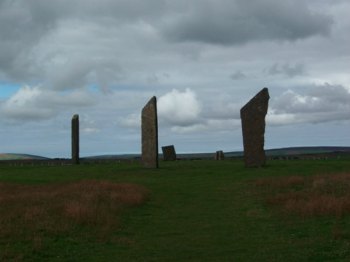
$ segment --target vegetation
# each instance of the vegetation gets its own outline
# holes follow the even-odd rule
[[[137,164],[127,163],[71,166],[41,167],[18,167],[0,166],[0,261],[7,261],[292,261],[348,261],[350,257],[350,226],[349,211],[350,159],[326,160],[270,161],[268,167],[261,169],[246,169],[239,160],[212,161],[190,161],[162,162],[159,170],[145,170]]]

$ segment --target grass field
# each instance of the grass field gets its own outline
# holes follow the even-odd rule
[[[14,167],[0,166],[0,224],[0,261],[350,261],[350,177],[350,159],[320,161],[270,161],[264,169],[245,169],[242,162],[237,160],[213,161],[193,161],[161,162],[159,170],[145,170],[138,165],[129,163],[71,166],[43,167]]]

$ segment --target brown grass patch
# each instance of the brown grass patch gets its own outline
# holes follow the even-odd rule
[[[290,214],[296,214],[303,217],[318,216],[332,216],[341,217],[350,214],[350,174],[345,173],[343,174],[338,174],[320,175],[308,177],[296,176],[277,178],[269,178],[256,180],[255,185],[259,192],[263,195],[265,201],[268,205],[277,207],[285,213]]]
[[[95,234],[93,237],[105,238],[118,227],[120,213],[124,208],[136,206],[140,205],[147,200],[149,193],[147,189],[141,186],[133,184],[119,184],[107,181],[87,180],[77,182],[64,184],[36,185],[20,185],[16,184],[0,183],[0,239],[3,243],[7,241],[25,240],[31,243],[33,250],[39,250],[44,247],[43,240],[44,237],[51,234],[66,234],[72,231],[84,228],[82,231]]]

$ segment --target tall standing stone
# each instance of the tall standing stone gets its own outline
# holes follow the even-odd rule
[[[149,101],[142,110],[142,121],[141,125],[142,133],[142,163],[144,167],[149,168],[158,168],[158,132],[157,109],[157,100],[154,95]]]
[[[73,116],[72,121],[71,129],[72,143],[72,163],[75,164],[79,164],[79,114],[78,116],[77,114]]]
[[[240,112],[242,124],[242,128],[244,149],[244,159],[246,167],[260,167],[265,165],[266,160],[264,148],[265,119],[266,113],[267,115],[269,97],[268,88],[263,88],[260,92],[249,101],[246,105],[241,108]]]
[[[175,148],[174,145],[170,145],[168,146],[164,146],[162,147],[163,157],[164,161],[175,161],[177,159],[176,154]]]

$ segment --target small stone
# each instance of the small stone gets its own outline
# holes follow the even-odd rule
[[[163,157],[164,161],[175,161],[177,159],[176,154],[175,148],[174,145],[170,145],[168,146],[164,146],[162,147]]]
[[[216,151],[215,158],[215,160],[224,160],[224,154],[222,150],[218,151]]]

